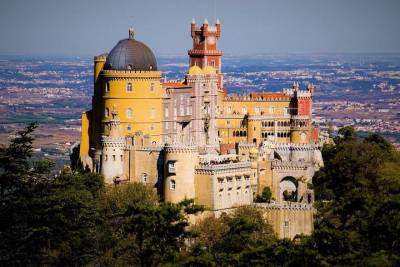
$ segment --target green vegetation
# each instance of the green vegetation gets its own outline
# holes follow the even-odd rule
[[[262,203],[269,203],[271,201],[272,193],[270,187],[266,186],[268,187],[264,187],[262,192],[261,195],[257,195],[256,198],[255,202]]]
[[[294,240],[278,239],[258,209],[251,207],[242,207],[218,217],[207,217],[189,227],[189,216],[203,210],[189,199],[177,204],[160,202],[153,188],[137,183],[109,187],[104,184],[101,176],[82,171],[65,169],[56,176],[50,174],[54,164],[49,161],[36,161],[32,159],[32,143],[35,124],[31,124],[17,134],[9,146],[0,148],[0,266],[354,266],[400,266],[400,156],[385,139],[377,135],[371,135],[363,139],[357,138],[357,133],[351,129],[343,129],[335,140],[335,144],[323,148],[325,167],[320,170],[313,179],[313,187],[315,191],[317,212],[314,233],[310,236],[299,236]],[[268,202],[271,198],[271,190],[267,186],[257,198],[258,202]]]

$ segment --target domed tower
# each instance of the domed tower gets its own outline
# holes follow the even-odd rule
[[[119,180],[124,180],[124,172],[123,168],[124,164],[124,150],[126,146],[126,142],[125,138],[121,135],[120,128],[120,121],[115,110],[112,110],[112,118],[107,122],[106,126],[109,130],[109,134],[107,136],[103,135],[101,141],[102,147],[101,168],[101,172],[105,178],[105,182],[111,184]]]
[[[109,54],[95,57],[95,90],[93,98],[93,108],[91,117],[89,130],[90,146],[89,150],[95,150],[96,154],[100,154],[101,146],[101,135],[108,135],[109,128],[104,127],[112,116],[111,111],[114,107],[120,121],[120,128],[121,136],[125,137],[139,131],[149,136],[151,144],[161,142],[163,109],[162,108],[162,98],[164,94],[160,81],[161,75],[157,68],[157,61],[151,49],[145,44],[135,39],[134,29],[130,27],[128,38],[119,41]]]

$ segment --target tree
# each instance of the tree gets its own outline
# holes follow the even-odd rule
[[[399,203],[400,185],[400,165],[399,154],[392,149],[390,143],[382,137],[375,135],[368,136],[365,140],[356,139],[349,129],[341,130],[342,136],[336,140],[336,146],[326,146],[323,150],[325,166],[314,176],[313,180],[316,196],[318,213],[314,233],[305,245],[316,250],[322,262],[331,265],[366,265],[389,262],[392,266],[399,264],[400,249],[398,244],[400,225],[400,207]]]
[[[213,263],[220,266],[226,266],[237,265],[240,254],[263,241],[271,240],[275,238],[271,225],[266,222],[261,211],[256,208],[248,206],[238,207],[232,214],[222,214],[218,219],[212,216],[204,219],[192,227],[194,237],[193,244],[190,248],[190,255],[184,255],[188,258],[184,262],[185,265],[197,265],[197,263]]]
[[[256,202],[261,203],[269,203],[271,199],[272,195],[272,193],[270,187],[266,186],[268,187],[264,187],[262,192],[261,195],[257,195],[256,200]]]
[[[56,177],[51,172],[53,163],[47,160],[41,161],[35,161],[31,160],[32,152],[33,132],[36,127],[35,123],[31,124],[17,134],[8,147],[3,147],[0,151],[1,181],[0,220],[0,265],[82,265],[96,255],[96,227],[98,218],[96,200],[102,185],[101,177],[90,174],[73,173],[66,170]]]

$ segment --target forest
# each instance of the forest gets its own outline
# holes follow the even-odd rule
[[[153,188],[140,183],[132,183],[115,186],[106,186],[101,176],[75,168],[66,168],[54,174],[54,163],[48,160],[33,160],[34,131],[37,125],[33,122],[17,133],[7,146],[0,147],[0,266],[400,266],[400,155],[385,138],[375,133],[360,139],[352,127],[341,128],[332,145],[325,145],[322,150],[325,165],[313,178],[313,187],[316,197],[314,231],[310,236],[297,236],[293,240],[277,238],[268,223],[257,208],[250,206],[239,207],[232,213],[214,217],[207,217],[194,224],[189,224],[190,217],[203,211],[204,207],[199,206],[189,199],[176,204],[165,202],[159,199]],[[256,197],[260,201],[268,201],[268,190],[264,190],[265,194]]]

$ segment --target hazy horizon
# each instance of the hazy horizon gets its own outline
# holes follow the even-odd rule
[[[3,0],[0,4],[0,33],[3,38],[0,44],[0,55],[89,57],[109,51],[119,40],[127,37],[128,27],[132,25],[135,29],[137,39],[147,44],[158,57],[175,55],[184,56],[191,45],[190,24],[193,16],[200,25],[206,17],[211,25],[219,18],[222,25],[222,36],[220,42],[220,47],[226,55],[239,56],[263,54],[276,55],[305,54],[400,54],[400,36],[397,29],[400,24],[400,1],[394,0],[375,1],[371,0],[340,0],[336,1],[322,0],[270,0],[266,1],[256,0],[243,1],[235,0],[206,0],[202,1],[186,0],[156,1],[122,0],[116,1],[96,0],[79,1],[43,0],[32,1],[16,0]]]

